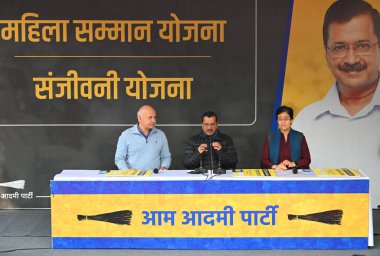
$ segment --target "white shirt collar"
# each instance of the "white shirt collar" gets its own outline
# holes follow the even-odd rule
[[[347,111],[340,103],[339,95],[337,85],[336,83],[331,87],[325,98],[320,101],[320,106],[318,116],[328,112],[333,115],[337,115],[351,119],[363,117],[369,114],[376,106],[380,106],[380,78],[376,90],[370,103],[358,112],[355,116],[351,116]]]

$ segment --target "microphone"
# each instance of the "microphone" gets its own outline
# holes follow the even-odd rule
[[[214,171],[214,167],[213,169],[214,173],[219,175],[224,174],[226,174],[226,169],[221,168],[221,162],[219,152],[217,151],[218,162],[217,167]],[[221,143],[220,142],[220,140],[221,139],[217,138],[213,141]],[[213,142],[212,138],[210,138],[210,145],[212,148],[212,142]],[[212,164],[213,167],[213,162],[211,162]],[[212,159],[211,161],[213,161]]]
[[[160,173],[159,172],[159,169],[158,168],[154,168],[153,172],[156,174]]]
[[[294,173],[292,174],[297,174],[298,172],[298,168],[299,166],[297,162],[295,162],[296,164],[293,168],[292,172]]]
[[[214,169],[213,156],[213,150],[212,141],[212,137],[210,136],[208,137],[208,141],[210,148],[210,155],[211,167],[211,171],[215,170]]]
[[[193,173],[196,174],[206,173],[207,171],[203,166],[203,152],[200,157],[200,166],[197,168],[195,168]],[[203,144],[203,142],[199,143],[202,144]]]

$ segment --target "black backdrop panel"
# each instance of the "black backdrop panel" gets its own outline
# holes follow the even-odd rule
[[[266,133],[270,128],[277,85],[281,72],[281,61],[287,37],[287,22],[289,17],[290,1],[258,0],[256,4],[254,0],[221,1],[213,0],[201,1],[196,0],[160,1],[136,1],[0,1],[0,20],[20,20],[23,13],[37,13],[40,20],[146,20],[172,20],[169,13],[175,13],[180,20],[226,20],[224,42],[200,41],[171,43],[158,37],[159,26],[153,23],[151,42],[124,42],[107,40],[82,43],[76,41],[73,23],[68,24],[68,42],[19,42],[0,40],[0,183],[22,179],[26,181],[24,191],[0,186],[0,194],[18,192],[23,193],[33,192],[33,199],[0,199],[0,208],[25,207],[50,207],[49,198],[41,197],[49,195],[49,180],[63,169],[114,169],[114,155],[118,136],[132,124],[136,123],[136,112],[141,105],[150,104],[157,109],[159,128],[166,133],[173,159],[171,169],[183,169],[182,156],[185,141],[200,130],[199,126],[201,114],[208,109],[218,113],[222,131],[232,136],[238,151],[238,167],[259,167],[262,144]],[[82,77],[105,77],[107,70],[115,70],[120,77],[138,77],[137,71],[141,69],[147,77],[193,77],[190,100],[181,100],[177,98],[137,100],[126,95],[124,86],[119,86],[119,99],[107,100],[103,98],[70,100],[66,99],[38,100],[35,95],[34,77],[46,77],[50,70],[56,76],[64,77],[69,70],[76,70]],[[171,58],[100,58],[99,56],[192,56],[188,58],[181,57]],[[98,56],[97,58],[76,57],[71,59],[62,56]],[[200,58],[194,56],[208,56]]]

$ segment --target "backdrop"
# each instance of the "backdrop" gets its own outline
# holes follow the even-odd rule
[[[50,207],[49,193],[49,181],[63,169],[115,169],[114,156],[117,140],[122,131],[136,123],[136,112],[141,105],[150,104],[157,109],[158,127],[166,133],[173,159],[171,169],[183,169],[182,156],[185,141],[200,130],[200,115],[207,110],[218,112],[221,130],[233,137],[238,153],[238,168],[260,167],[261,149],[266,133],[277,126],[272,112],[282,103],[293,107],[297,113],[306,106],[324,97],[334,80],[325,62],[321,28],[325,11],[333,1],[305,1],[246,0],[228,1],[206,0],[81,1],[52,2],[48,1],[0,1],[0,208],[39,208]],[[370,176],[373,205],[380,203],[380,193],[373,188],[380,186],[380,176],[374,166],[378,166],[379,154],[373,157],[361,156],[354,140],[355,136],[346,129],[344,140],[354,145],[346,149],[346,157],[333,162],[317,162],[312,160],[322,156],[311,147],[312,167],[348,167],[361,168]],[[24,190],[18,190],[2,184],[17,180],[25,180]],[[368,139],[367,147],[379,148],[380,141]],[[342,131],[329,127],[328,132],[343,136]],[[310,142],[321,139],[305,134]],[[378,1],[370,0],[374,7],[380,9]],[[364,129],[377,126],[379,122],[368,124]]]
[[[278,83],[283,84],[284,59],[287,49],[289,23],[292,1],[258,0],[219,1],[215,0],[109,1],[10,1],[0,0],[0,7],[0,174],[0,183],[21,180],[27,181],[23,190],[0,186],[0,208],[39,208],[50,207],[49,181],[63,169],[115,169],[114,156],[117,140],[122,131],[136,123],[136,112],[141,105],[150,104],[156,108],[158,115],[158,127],[166,133],[173,159],[171,169],[183,169],[182,158],[185,141],[200,130],[200,117],[204,111],[212,110],[218,113],[222,131],[232,136],[237,147],[240,168],[260,166],[261,149],[266,133],[270,130]],[[29,195],[17,198],[7,198],[6,194],[17,192]]]

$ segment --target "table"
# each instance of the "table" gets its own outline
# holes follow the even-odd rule
[[[51,181],[52,241],[53,248],[111,248],[156,249],[367,249],[368,245],[373,245],[372,218],[369,202],[369,178],[359,171],[360,177],[345,176],[341,177],[323,175],[318,176],[315,170],[299,170],[299,174],[294,174],[290,171],[275,171],[276,176],[242,176],[229,170],[225,175],[215,175],[190,174],[184,170],[168,170],[146,176],[118,176],[96,170],[64,170]]]

